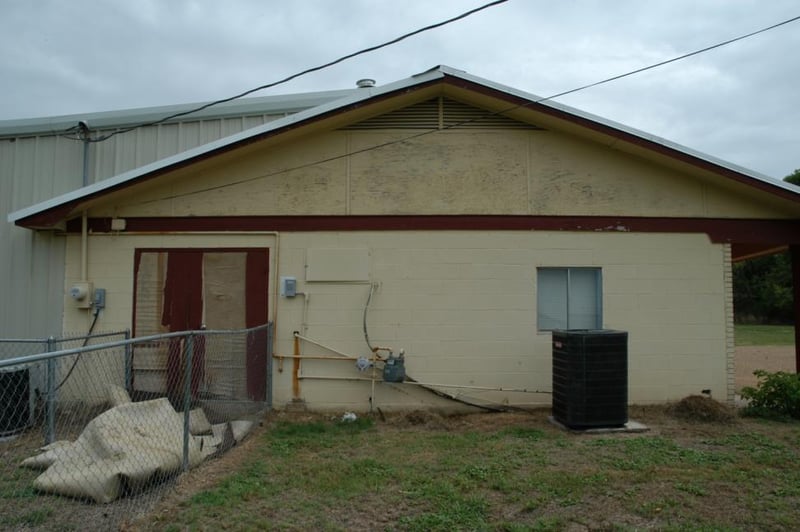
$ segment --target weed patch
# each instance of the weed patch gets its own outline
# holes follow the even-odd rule
[[[779,420],[800,419],[800,374],[783,372],[770,373],[762,370],[757,370],[753,373],[758,377],[759,381],[757,387],[746,387],[742,389],[741,395],[750,402],[743,412],[747,415]]]

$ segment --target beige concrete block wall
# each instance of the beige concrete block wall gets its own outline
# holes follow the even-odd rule
[[[354,357],[369,354],[362,330],[363,314],[371,283],[377,283],[367,318],[371,343],[406,350],[408,373],[417,380],[430,383],[550,391],[551,359],[550,334],[536,331],[536,268],[542,266],[597,266],[602,268],[604,327],[630,331],[629,364],[630,401],[636,403],[662,402],[710,388],[715,397],[726,398],[729,391],[729,286],[725,280],[727,247],[710,243],[704,235],[610,233],[433,231],[419,232],[282,233],[279,272],[274,271],[276,253],[271,251],[271,274],[297,276],[299,290],[308,297],[278,298],[276,353],[292,354],[294,330]],[[99,235],[90,237],[89,276],[95,287],[107,288],[108,305],[98,324],[98,331],[131,327],[134,249],[138,247],[275,247],[275,236],[238,234],[234,235]],[[349,362],[303,361],[300,396],[314,409],[368,409],[372,383],[322,379],[317,377],[366,378]],[[306,282],[304,274],[308,248],[368,249],[370,282]],[[484,401],[550,405],[550,397],[543,394],[493,393],[452,388],[462,396]],[[388,409],[419,406],[420,393],[407,394],[403,386],[378,385],[376,404]],[[65,295],[64,331],[87,330],[91,317],[87,311],[77,309]],[[276,406],[292,400],[291,360],[274,379]],[[79,237],[68,237],[66,290],[79,276]],[[74,380],[99,378],[88,366],[81,364]],[[331,354],[326,349],[302,342],[302,354]],[[277,291],[270,279],[271,305]],[[114,377],[122,379],[119,367]]]
[[[304,265],[300,260],[302,249],[319,246],[366,247],[370,250],[372,281],[380,284],[369,310],[369,327],[372,343],[406,349],[408,374],[423,382],[478,386],[551,390],[551,357],[550,334],[536,331],[536,268],[540,266],[599,266],[603,269],[604,327],[630,331],[630,400],[637,403],[662,402],[710,388],[715,397],[728,397],[724,268],[724,246],[711,244],[704,235],[477,232],[393,232],[389,233],[317,233],[284,235],[284,249],[297,249],[296,261],[283,263],[282,275],[293,272],[301,278]],[[370,288],[366,285],[332,285],[301,282],[300,289],[310,294],[307,325],[307,335],[332,342],[355,355],[369,354],[361,331],[361,313]],[[499,402],[550,404],[549,396],[536,394],[492,393],[459,390],[460,395]],[[292,317],[281,311],[279,350],[288,351]],[[276,386],[277,394],[289,393],[289,380]],[[302,307],[302,301],[281,301],[281,307]],[[347,396],[341,396],[339,406],[347,405]],[[352,398],[358,404],[359,394],[354,392]],[[303,381],[303,393],[310,389]]]
[[[536,330],[536,268],[547,266],[593,266],[602,267],[604,327],[629,331],[629,390],[632,403],[664,402],[709,388],[717,399],[728,398],[730,365],[728,340],[730,284],[725,282],[730,253],[725,246],[710,243],[705,235],[606,233],[456,231],[385,232],[289,233],[280,234],[279,272],[275,270],[274,235],[127,235],[90,237],[89,275],[95,286],[108,289],[108,304],[97,327],[104,330],[130,327],[132,311],[133,255],[136,247],[271,247],[271,274],[297,276],[299,290],[308,296],[277,299],[277,325],[276,354],[291,354],[295,329],[341,352],[357,356],[369,354],[362,332],[363,311],[372,282],[376,284],[367,320],[372,344],[405,349],[407,370],[413,378],[427,383],[549,391],[551,387],[551,334]],[[357,371],[351,362],[305,361],[301,365],[300,395],[313,409],[367,410],[373,390],[370,382],[342,380],[370,377]],[[369,282],[306,282],[304,273],[308,249],[368,249]],[[442,402],[406,385],[376,385],[374,405],[387,409],[438,405]],[[549,395],[514,392],[490,392],[453,388],[452,392],[479,401],[550,405]],[[274,403],[278,407],[292,400],[291,360],[284,362],[284,372],[274,374]],[[65,300],[64,330],[79,331],[88,328],[90,316]],[[79,277],[79,237],[68,237],[67,287]],[[300,345],[304,354],[330,354],[324,349],[304,342]],[[85,365],[74,380],[98,378]],[[278,291],[270,279],[271,298]]]

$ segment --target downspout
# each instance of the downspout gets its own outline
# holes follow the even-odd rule
[[[81,265],[80,270],[81,278],[81,282],[88,282],[88,211],[84,210],[82,213],[81,223]]]
[[[82,186],[85,187],[89,185],[89,145],[91,141],[89,127],[87,122],[82,120],[78,123],[78,127],[83,144]],[[81,223],[81,282],[88,282],[88,211],[84,210],[82,213]]]
[[[83,143],[83,157],[82,186],[85,187],[89,185],[89,181],[88,177],[89,171],[89,145],[91,141],[89,128],[87,121],[80,121],[78,126]]]

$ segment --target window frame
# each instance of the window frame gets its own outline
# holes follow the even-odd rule
[[[603,281],[602,268],[597,266],[537,266],[536,290],[537,296],[536,321],[537,332],[542,333],[548,333],[560,329],[570,330],[570,326],[571,316],[569,308],[572,282],[571,283],[572,273],[577,270],[594,272],[595,288],[595,326],[591,329],[602,329],[604,320],[603,311]],[[540,324],[542,321],[542,310],[543,306],[541,283],[541,273],[544,270],[566,272],[566,327],[554,327],[543,328]]]

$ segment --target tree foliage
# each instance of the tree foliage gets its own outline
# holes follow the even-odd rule
[[[784,178],[784,181],[795,185],[800,186],[800,169],[796,169],[793,173],[789,175]]]
[[[791,259],[788,252],[756,258],[733,264],[734,308],[736,318],[739,323],[771,323],[790,324],[794,323],[791,264]]]
[[[794,323],[791,263],[791,258],[788,252],[751,259],[734,265],[734,307],[736,320],[741,323],[781,323],[790,324]],[[785,177],[784,181],[800,186],[800,168]]]

